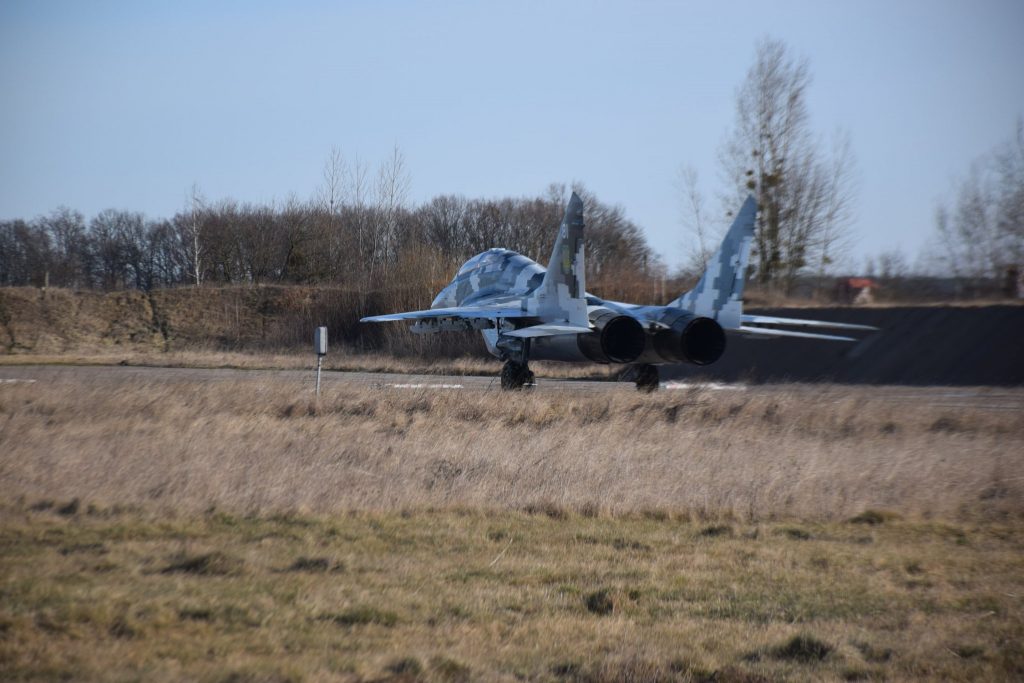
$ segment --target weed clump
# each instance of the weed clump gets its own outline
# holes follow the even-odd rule
[[[901,518],[899,515],[893,512],[880,510],[869,509],[851,518],[849,522],[855,524],[880,525],[886,522],[895,521]]]
[[[622,538],[615,538],[612,543],[613,548],[617,550],[649,551],[653,548],[649,545],[638,541]]]
[[[609,590],[605,589],[601,589],[588,595],[585,600],[586,607],[589,612],[602,616],[607,615],[612,613],[614,609],[614,603]]]
[[[330,561],[326,558],[315,558],[299,557],[289,566],[288,571],[295,572],[327,572],[330,568]]]
[[[582,672],[582,668],[578,662],[570,661],[553,665],[550,670],[553,675],[559,678],[566,678],[575,679],[579,678]]]
[[[824,660],[833,650],[832,646],[811,636],[798,634],[785,643],[772,649],[770,653],[773,658],[783,660],[789,660],[807,663]]]
[[[568,510],[553,502],[545,501],[541,502],[527,504],[524,509],[527,514],[534,515],[544,515],[552,519],[559,520],[563,520],[568,519],[569,515]]]
[[[811,534],[802,528],[796,527],[784,527],[779,530],[779,533],[793,540],[811,540]]]
[[[886,663],[892,658],[894,651],[890,648],[881,648],[864,641],[858,641],[853,643],[854,647],[861,653],[865,660],[874,663]]]
[[[929,426],[928,431],[935,433],[954,433],[962,429],[960,424],[956,419],[946,416],[942,416],[937,419]]]
[[[969,659],[981,656],[985,653],[985,648],[977,645],[959,645],[952,648],[951,649],[954,654],[963,659]]]
[[[129,639],[133,638],[138,634],[136,629],[124,618],[118,618],[112,623],[108,629],[108,632],[112,637],[120,639]]]
[[[56,510],[58,514],[65,516],[73,516],[77,514],[80,508],[80,502],[78,498],[74,498],[65,505]]]
[[[415,677],[423,674],[423,667],[420,661],[414,657],[405,657],[392,661],[386,668],[387,671],[398,676]]]
[[[731,526],[727,525],[713,525],[703,528],[699,533],[700,536],[709,538],[725,536],[730,538],[733,534],[733,530]]]
[[[340,626],[346,627],[375,624],[391,628],[398,623],[398,616],[393,612],[381,610],[373,607],[364,606],[351,609],[341,613],[321,615],[320,620],[331,621]]]
[[[181,556],[162,570],[162,574],[183,573],[201,576],[228,576],[241,574],[244,566],[244,561],[216,551],[211,553],[189,556]]]

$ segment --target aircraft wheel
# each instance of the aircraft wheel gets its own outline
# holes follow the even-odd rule
[[[650,393],[655,391],[659,388],[660,382],[659,370],[655,365],[645,364],[638,367],[635,381],[637,390],[646,393]]]
[[[514,361],[507,361],[504,365],[501,372],[501,388],[505,390],[520,390],[526,385],[532,386],[533,382],[533,374],[525,364],[518,363]]]

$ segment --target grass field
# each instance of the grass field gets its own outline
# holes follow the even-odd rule
[[[4,509],[1,607],[0,667],[6,680],[143,680],[266,681],[370,680],[715,681],[914,679],[948,680],[1015,680],[1024,674],[1024,629],[1021,525],[905,522],[708,524],[639,516],[613,518],[561,517],[515,512],[437,512],[245,517],[221,513],[179,517],[68,508],[66,503],[51,509]]]
[[[0,384],[0,678],[17,680],[392,681],[536,680],[540,681],[1006,680],[1024,677],[1024,420],[1018,413],[884,403],[865,390],[828,388],[753,395],[695,389],[657,395],[400,391],[333,383],[317,402],[297,382],[84,380],[70,367],[45,384]]]

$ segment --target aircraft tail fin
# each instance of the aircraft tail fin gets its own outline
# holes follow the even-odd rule
[[[726,234],[719,249],[709,261],[706,270],[695,287],[668,304],[673,307],[685,308],[698,315],[714,319],[725,329],[740,329],[742,322],[742,296],[754,233],[757,205],[753,196],[748,196]]]
[[[585,297],[584,226],[583,213],[583,202],[577,194],[573,192],[565,211],[543,281],[537,293],[544,298],[540,309],[543,315],[565,320],[571,324],[579,326],[589,326]]]

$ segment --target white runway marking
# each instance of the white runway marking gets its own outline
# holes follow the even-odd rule
[[[34,383],[37,381],[34,379],[0,379],[0,384],[5,384],[28,383]]]
[[[670,382],[662,385],[663,389],[671,390],[686,389],[700,389],[716,391],[726,390],[739,391],[744,391],[748,388],[744,385],[728,384],[711,382],[705,383],[682,383]]]
[[[414,389],[426,388],[445,389],[460,389],[464,388],[462,384],[389,384],[385,385],[393,388]]]

